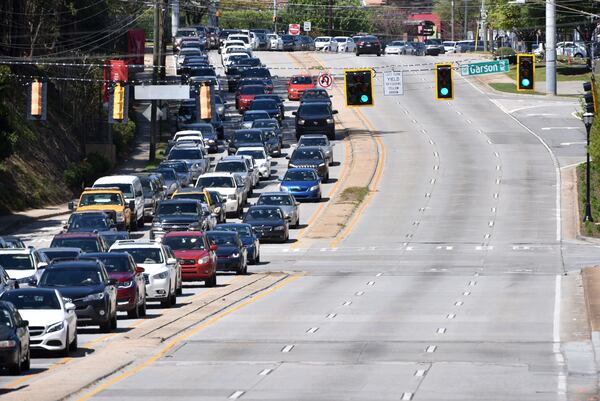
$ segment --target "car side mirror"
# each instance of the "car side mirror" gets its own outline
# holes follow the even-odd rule
[[[20,323],[20,327],[24,328],[29,326],[29,321],[27,320],[22,320]]]
[[[338,114],[338,110],[334,110],[333,109],[332,114]]]
[[[131,200],[128,205],[130,210],[134,211],[135,209],[135,201],[133,200]]]
[[[68,202],[68,209],[72,211],[73,209],[74,211],[74,202],[70,201],[72,202]]]
[[[298,114],[296,113],[298,112],[294,111],[293,110],[292,115],[296,116]]]
[[[116,279],[109,279],[108,282],[109,285],[116,286],[118,284],[118,280]]]
[[[214,252],[215,251],[217,251],[218,247],[217,245],[213,244],[210,245],[210,250]]]
[[[75,304],[74,304],[71,302],[67,302],[65,305],[65,309],[68,311],[74,311],[76,308]]]
[[[38,269],[42,269],[48,266],[48,263],[44,262],[40,262],[37,267]]]
[[[176,264],[177,263],[177,259],[175,258],[168,258],[167,260],[167,264],[172,265]]]
[[[289,155],[288,155],[286,155],[286,159],[288,159],[289,161],[290,157]]]
[[[19,285],[17,280],[15,279],[10,279],[6,281],[8,286],[16,289],[19,288]]]
[[[30,287],[36,287],[37,285],[37,279],[34,277],[32,278],[27,281],[27,285]]]
[[[137,265],[135,270],[136,274],[141,274],[145,272],[145,269],[142,267],[138,266]]]

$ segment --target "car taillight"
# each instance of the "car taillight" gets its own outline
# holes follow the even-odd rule
[[[361,46],[365,43],[361,41],[357,43],[357,44]]]

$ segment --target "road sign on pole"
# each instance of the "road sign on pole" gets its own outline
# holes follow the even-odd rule
[[[392,96],[403,95],[403,78],[402,71],[384,71],[384,80],[383,78],[384,86],[384,96]]]
[[[289,34],[295,36],[300,34],[300,24],[289,24],[288,31]]]
[[[464,64],[460,66],[460,72],[462,76],[468,76],[499,73],[504,73],[509,71],[509,61],[505,59],[501,60],[468,64]]]
[[[324,89],[328,89],[332,86],[333,82],[333,77],[330,75],[326,73],[320,73],[318,77],[317,82],[320,87]]]
[[[303,24],[303,29],[306,33],[307,32],[311,31],[311,21],[305,21]]]

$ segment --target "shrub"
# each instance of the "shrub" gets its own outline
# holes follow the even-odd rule
[[[113,136],[113,142],[116,148],[117,155],[122,156],[128,153],[133,145],[134,140],[135,136],[136,126],[135,122],[130,119],[126,124],[113,124],[112,128]]]
[[[71,163],[63,173],[66,184],[75,191],[80,190],[87,186],[92,184],[95,180],[109,171],[110,167],[110,162],[102,155],[95,153],[90,153],[87,158],[77,163]]]
[[[496,49],[494,54],[499,57],[502,57],[513,56],[516,54],[514,49],[510,47],[501,47],[497,49]]]

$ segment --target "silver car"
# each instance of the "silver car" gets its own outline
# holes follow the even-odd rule
[[[260,195],[257,201],[256,205],[266,205],[279,206],[283,213],[286,220],[287,220],[291,227],[298,228],[300,219],[299,208],[299,204],[294,197],[294,196],[286,192],[265,192]]]
[[[307,134],[301,136],[298,142],[297,147],[311,146],[317,146],[321,149],[325,156],[325,158],[328,162],[328,165],[332,165],[334,161],[333,160],[333,146],[335,145],[331,143],[326,135],[318,134]]]
[[[185,180],[185,185],[187,185],[194,181],[202,174],[208,171],[210,164],[210,160],[205,157],[202,146],[198,146],[193,144],[186,144],[188,143],[180,144],[176,143],[174,147],[170,151],[167,157],[167,161],[182,161],[186,163],[191,173],[191,176],[189,180]]]

